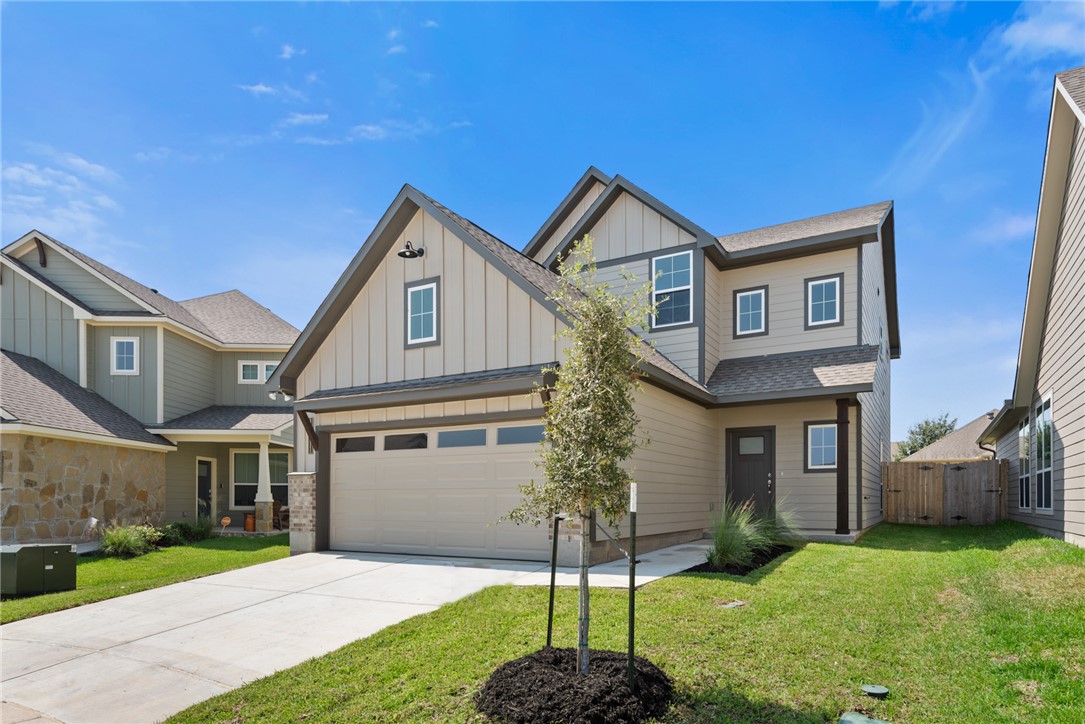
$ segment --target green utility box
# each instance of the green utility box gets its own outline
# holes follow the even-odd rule
[[[76,546],[71,544],[25,544],[0,546],[0,594],[5,596],[28,595],[76,589]]]

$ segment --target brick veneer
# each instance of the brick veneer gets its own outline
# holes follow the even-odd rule
[[[309,472],[288,473],[290,509],[290,554],[306,553],[315,551],[316,519],[316,474]]]

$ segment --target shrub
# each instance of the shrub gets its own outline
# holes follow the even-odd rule
[[[181,545],[187,542],[184,534],[177,524],[169,524],[160,529],[161,537],[158,543],[159,547],[167,547]]]
[[[764,525],[758,520],[753,505],[749,500],[740,504],[730,502],[726,503],[718,519],[713,526],[712,537],[713,544],[707,555],[707,563],[717,567],[750,565],[756,552],[773,547],[766,533]]]
[[[102,535],[101,544],[101,549],[104,555],[128,558],[144,555],[155,549],[155,544],[161,536],[153,526],[147,525],[121,525],[113,524],[105,529]]]
[[[196,542],[210,538],[214,530],[215,523],[209,516],[200,516],[195,521],[183,520],[177,522],[171,525],[178,531],[184,542]]]

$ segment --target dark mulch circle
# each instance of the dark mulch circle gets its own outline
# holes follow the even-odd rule
[[[649,718],[662,716],[669,708],[673,693],[672,681],[662,670],[646,659],[635,657],[637,692],[632,694],[627,683],[627,653],[591,649],[589,675],[579,676],[576,672],[576,650],[572,648],[544,648],[522,658],[503,664],[492,674],[476,697],[477,709],[497,721],[512,724],[531,723],[596,724],[639,723]]]
[[[722,573],[743,576],[769,563],[785,553],[795,550],[792,546],[778,545],[766,551],[757,552],[749,566],[730,565],[721,567],[712,565],[706,562],[687,569],[684,572],[699,573]]]

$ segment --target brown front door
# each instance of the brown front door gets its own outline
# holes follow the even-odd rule
[[[775,432],[772,427],[733,429],[727,430],[727,475],[729,500],[736,505],[751,500],[759,515],[773,515],[775,508]]]

